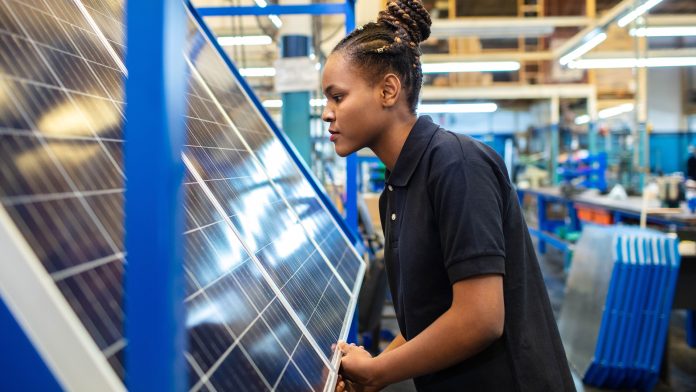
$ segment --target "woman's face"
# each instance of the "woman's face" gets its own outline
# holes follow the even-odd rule
[[[359,69],[346,60],[339,51],[329,56],[324,69],[322,80],[322,84],[327,101],[327,105],[322,114],[322,119],[329,123],[330,140],[334,143],[336,153],[344,157],[363,148],[372,146],[383,127],[385,117],[381,97],[381,89],[378,83],[371,85],[361,73]]]

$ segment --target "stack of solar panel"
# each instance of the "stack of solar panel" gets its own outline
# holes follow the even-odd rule
[[[572,365],[584,375],[583,382],[589,385],[608,388],[634,388],[642,390],[652,390],[657,382],[668,330],[670,313],[680,262],[677,239],[656,231],[633,228],[603,228],[588,225],[584,231],[575,256],[569,277],[566,296],[560,322],[561,333]]]

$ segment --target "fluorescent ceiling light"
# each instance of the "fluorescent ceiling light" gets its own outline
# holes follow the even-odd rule
[[[275,26],[280,29],[281,28],[283,24],[280,18],[276,15],[269,15],[268,17]],[[262,8],[264,8],[267,6],[267,2],[264,0],[254,0],[257,5]]]
[[[283,104],[282,100],[277,100],[273,99],[275,100],[264,100],[262,103],[263,106],[267,108],[280,108],[284,105]]]
[[[500,61],[496,62],[457,62],[422,64],[423,73],[447,73],[470,72],[493,72],[516,71],[520,69],[520,63],[513,61]]]
[[[271,37],[266,35],[259,35],[257,36],[223,36],[218,38],[218,43],[222,46],[241,46],[264,45],[270,45],[273,41]]]
[[[696,66],[696,57],[658,57],[654,58],[643,58],[639,59],[633,58],[619,58],[597,59],[584,59],[571,62],[568,67],[572,69],[607,69],[630,68],[646,68],[673,67]]]
[[[272,77],[276,75],[276,69],[272,67],[261,67],[259,68],[244,68],[240,69],[241,75],[247,77]]]
[[[603,32],[596,35],[591,39],[574,50],[564,56],[560,60],[560,64],[565,66],[566,65],[585,54],[603,42],[607,39],[607,34]]]
[[[582,115],[577,117],[576,116],[575,123],[577,125],[583,125],[589,123],[590,119],[590,116],[588,115]]]
[[[279,29],[283,26],[283,23],[279,16],[275,15],[269,15],[269,17],[268,17],[275,26]]]
[[[473,103],[469,104],[420,104],[417,111],[422,114],[463,113],[492,113],[497,111],[498,107],[496,103]]]
[[[663,27],[644,27],[630,30],[630,35],[637,37],[673,37],[696,36],[696,26],[667,26]]]
[[[618,26],[623,28],[632,22],[637,18],[647,12],[658,4],[662,2],[662,0],[649,0],[644,3],[632,11],[621,18],[620,18],[618,22]]]
[[[626,113],[632,112],[636,106],[632,103],[624,104],[599,111],[598,115],[600,119],[606,119],[620,115]]]
[[[278,99],[273,99],[271,100],[264,100],[262,103],[263,106],[267,108],[283,108],[283,101]],[[327,99],[310,99],[310,107],[322,107],[326,106]]]

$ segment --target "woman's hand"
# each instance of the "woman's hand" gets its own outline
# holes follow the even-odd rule
[[[369,387],[362,385],[356,383],[345,379],[339,374],[338,381],[336,387],[335,392],[376,392],[380,390],[380,388],[373,387]]]
[[[339,387],[344,388],[340,391],[352,392],[350,391],[362,391],[366,392],[379,390],[383,387],[379,382],[377,365],[375,359],[364,348],[343,342],[338,342],[338,348],[343,354],[340,371],[341,375],[336,391],[339,391]]]

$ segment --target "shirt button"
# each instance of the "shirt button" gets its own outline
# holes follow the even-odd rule
[[[393,187],[390,185],[389,184],[388,189],[389,191],[393,191]]]
[[[391,215],[391,220],[394,221],[396,220],[396,215],[395,213]]]

